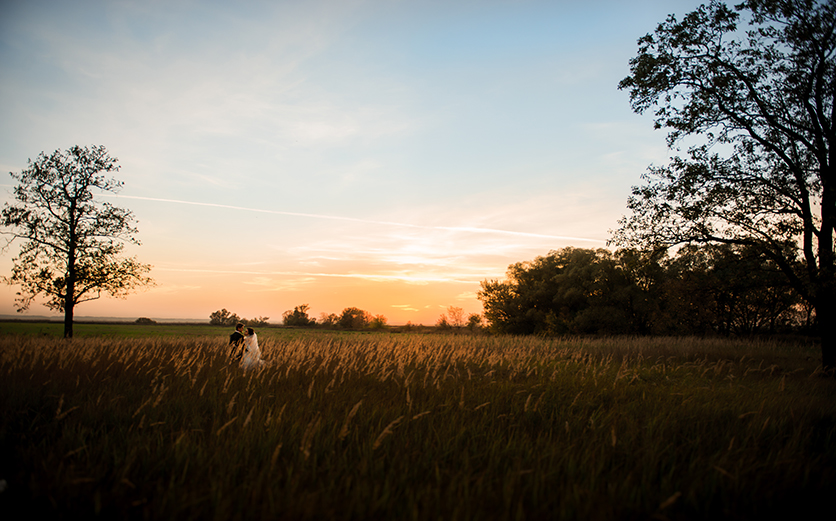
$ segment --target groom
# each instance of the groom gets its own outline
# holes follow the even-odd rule
[[[244,337],[243,332],[244,324],[239,322],[235,327],[235,331],[230,336],[229,345],[231,358],[232,362],[240,362],[243,355],[243,349]]]

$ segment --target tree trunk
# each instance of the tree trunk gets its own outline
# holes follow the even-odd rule
[[[833,292],[827,291],[816,307],[816,312],[819,332],[821,341],[822,361],[822,366],[823,370],[836,376],[836,306],[833,301]]]
[[[818,290],[816,298],[816,312],[822,347],[822,368],[836,377],[836,302],[836,266],[834,266],[833,237],[833,232],[836,225],[836,172],[828,171],[828,176],[823,176],[821,222],[818,249],[819,265]]]
[[[73,332],[74,295],[76,278],[75,255],[76,249],[75,234],[71,232],[71,240],[69,246],[67,271],[64,302],[64,338],[73,338]]]
[[[65,303],[64,326],[64,338],[73,338],[73,307],[71,302],[68,306]]]
[[[73,338],[73,327],[74,301],[73,301],[75,277],[74,273],[72,273],[67,277],[66,292],[64,299],[64,338]]]
[[[65,285],[64,310],[65,314],[64,321],[64,339],[72,338],[73,334],[73,321],[75,284],[77,276],[76,267],[76,251],[78,239],[76,233],[78,223],[76,218],[77,202],[77,197],[72,197],[70,205],[68,219],[69,225],[67,247],[67,264]]]

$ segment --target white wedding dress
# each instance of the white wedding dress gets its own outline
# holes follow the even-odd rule
[[[257,334],[253,333],[254,334],[245,336],[244,351],[241,363],[241,367],[246,370],[259,368],[263,366],[264,362],[261,358],[261,353],[258,343]]]

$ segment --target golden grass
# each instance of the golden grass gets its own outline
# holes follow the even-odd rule
[[[832,398],[836,383],[818,373],[815,347],[801,343],[684,338],[560,338],[381,334],[350,335],[317,333],[286,340],[265,336],[261,347],[268,365],[247,373],[228,365],[222,338],[75,339],[71,341],[19,336],[0,337],[1,478],[9,485],[0,495],[0,509],[24,508],[53,517],[64,514],[138,518],[376,518],[449,519],[750,517],[811,512],[836,492],[836,406]]]

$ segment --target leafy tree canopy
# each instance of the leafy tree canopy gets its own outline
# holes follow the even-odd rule
[[[373,319],[372,315],[368,312],[355,307],[348,307],[343,310],[340,316],[338,323],[339,327],[346,329],[363,329],[369,325]]]
[[[744,245],[776,262],[798,293],[814,306],[822,339],[822,363],[827,369],[836,367],[836,301],[834,270],[834,228],[836,221],[836,130],[833,125],[836,108],[836,2],[805,0],[748,0],[732,8],[715,0],[678,19],[672,14],[651,33],[639,39],[638,55],[630,61],[631,74],[618,85],[629,92],[633,110],[640,113],[652,110],[656,127],[668,129],[668,145],[675,150],[688,137],[699,141],[665,166],[652,166],[627,202],[631,215],[623,219],[613,237],[614,244],[644,248],[690,242],[708,242]]]
[[[225,308],[224,308],[210,314],[210,325],[228,326],[226,327],[233,326],[239,323],[252,327],[260,327],[267,326],[268,324],[269,317],[261,316],[250,319],[239,317],[236,313],[232,313]]]
[[[288,310],[283,313],[283,322],[285,326],[297,326],[299,327],[312,326],[316,324],[316,320],[308,316],[309,304],[303,304],[299,306],[295,306],[293,310]]]
[[[617,251],[564,248],[527,262],[517,263],[510,266],[505,280],[483,281],[479,294],[489,326],[494,332],[515,334],[620,333],[688,334],[772,332],[804,326],[805,311],[796,292],[791,288],[774,263],[746,247],[727,245],[702,245],[682,248],[672,259],[662,249],[648,255],[630,249]]]
[[[237,314],[229,312],[225,307],[210,314],[210,325],[229,326],[233,326],[239,322],[243,323],[241,318]]]
[[[134,218],[131,212],[95,198],[93,193],[117,193],[123,183],[107,175],[118,170],[117,159],[110,157],[103,146],[83,147],[75,146],[65,151],[57,150],[49,155],[42,153],[19,173],[9,173],[18,182],[14,189],[14,203],[5,205],[0,222],[11,244],[16,238],[23,241],[18,255],[15,259],[11,277],[3,278],[7,283],[21,286],[15,301],[19,311],[26,310],[37,296],[46,297],[45,306],[65,314],[64,337],[72,337],[73,308],[79,303],[100,298],[103,293],[120,299],[136,289],[153,283],[147,274],[152,267],[137,261],[135,257],[122,257],[125,243],[140,244],[135,238]]]

